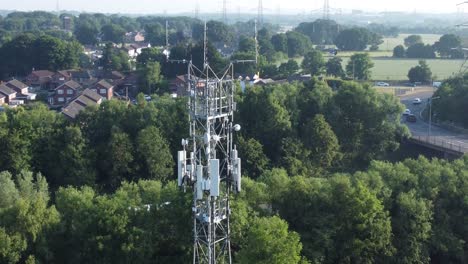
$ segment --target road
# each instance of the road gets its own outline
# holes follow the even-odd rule
[[[410,130],[413,137],[432,142],[437,145],[447,147],[454,149],[460,149],[463,153],[468,153],[468,135],[459,133],[452,132],[440,127],[432,125],[431,128],[431,137],[429,137],[429,124],[421,119],[421,113],[425,108],[429,98],[433,95],[433,91],[424,90],[419,92],[415,92],[408,95],[399,96],[401,101],[417,118],[417,122],[413,123],[407,122],[404,118],[402,122],[406,124]],[[412,104],[413,98],[419,98],[422,100],[422,104],[416,105]]]

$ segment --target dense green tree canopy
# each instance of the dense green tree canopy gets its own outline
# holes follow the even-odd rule
[[[347,65],[346,66],[346,71],[348,75],[353,77],[353,79],[360,80],[367,80],[371,79],[371,68],[373,68],[374,64],[368,53],[356,53],[351,56],[351,57]]]
[[[421,60],[418,65],[410,69],[408,73],[408,77],[411,83],[412,82],[422,82],[426,83],[431,81],[432,79],[432,73],[429,67],[425,61]]]
[[[302,66],[303,72],[309,74],[313,75],[313,76],[322,74],[324,69],[325,64],[325,60],[324,59],[321,51],[315,50],[313,50],[306,53],[302,62]]]

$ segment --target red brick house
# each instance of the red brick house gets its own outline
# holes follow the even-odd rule
[[[78,115],[80,111],[84,110],[87,107],[93,105],[97,105],[101,104],[104,98],[100,96],[100,95],[89,89],[85,89],[82,94],[75,99],[70,102],[67,106],[62,109],[62,114],[71,119],[73,119]]]
[[[4,103],[10,103],[10,101],[15,99],[17,94],[18,93],[4,84],[1,84],[0,87],[0,95],[3,95],[4,97]]]
[[[53,77],[55,73],[47,70],[37,70],[39,71],[34,71],[26,77],[26,82],[29,86],[34,87],[39,87],[43,89],[48,89],[52,81]]]
[[[54,88],[55,88],[66,82],[70,81],[71,79],[71,74],[66,70],[61,70],[63,71],[58,71],[53,75],[52,80],[52,81],[55,86]]]
[[[55,92],[54,96],[50,99],[50,104],[55,105],[63,105],[69,102],[78,95],[80,89],[82,88],[81,85],[74,81],[69,81],[55,88]]]
[[[113,96],[114,92],[114,86],[105,80],[101,80],[92,86],[90,89],[98,94],[108,100],[111,100]]]

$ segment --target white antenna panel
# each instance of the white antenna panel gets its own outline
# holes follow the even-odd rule
[[[210,159],[209,162],[210,175],[211,183],[210,195],[215,197],[219,196],[219,187],[220,183],[219,170],[219,159]]]
[[[196,194],[197,200],[202,200],[203,198],[203,190],[202,186],[203,182],[203,167],[202,165],[198,165],[197,167],[196,174]]]
[[[177,159],[178,165],[178,185],[179,187],[182,186],[183,179],[185,172],[185,171],[186,151],[178,151],[178,161]]]

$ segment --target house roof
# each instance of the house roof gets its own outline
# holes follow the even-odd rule
[[[39,70],[37,71],[33,71],[31,74],[35,76],[40,78],[45,77],[50,77],[54,75],[54,72],[53,72],[46,70]]]
[[[16,92],[4,84],[1,84],[0,87],[0,93],[4,94],[6,96],[13,95],[11,94],[16,94]]]
[[[57,71],[57,74],[61,75],[65,77],[69,77],[71,76],[70,71],[66,70],[59,70],[61,71]]]
[[[67,106],[62,109],[62,113],[67,116],[71,118],[75,118],[79,113],[81,111],[85,109],[85,107],[93,105],[100,104],[103,98],[103,97],[89,89],[85,89],[82,94],[68,104]]]
[[[78,83],[74,81],[68,81],[61,85],[56,88],[55,89],[55,90],[66,87],[69,88],[76,90],[81,88],[81,85]]]
[[[86,107],[74,101],[72,101],[72,102],[62,109],[62,113],[67,116],[71,118],[75,118],[79,113],[81,111]]]
[[[109,89],[113,88],[113,85],[108,82],[107,81],[103,79],[104,80],[101,80],[94,85],[92,86],[98,89],[100,88]]]
[[[91,73],[89,71],[85,70],[86,71],[69,71],[69,75],[70,74],[72,78],[87,79],[91,79],[92,77]]]
[[[89,89],[85,89],[82,94],[81,96],[85,96],[89,98],[95,102],[97,103],[104,98],[95,92]]]
[[[15,79],[12,80],[6,83],[7,86],[14,89],[14,88],[21,89],[28,88],[28,86],[22,82]]]
[[[112,71],[111,76],[117,78],[117,79],[121,79],[125,78],[125,75],[117,71]]]

